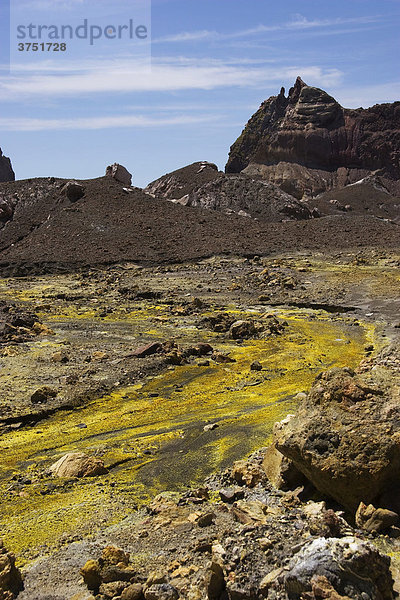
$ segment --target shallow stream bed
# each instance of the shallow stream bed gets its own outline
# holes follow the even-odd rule
[[[127,387],[118,387],[112,393],[94,400],[82,407],[60,412],[31,426],[9,432],[0,437],[0,491],[2,499],[0,511],[0,530],[7,546],[15,552],[23,563],[53,547],[87,535],[105,525],[118,522],[160,491],[181,489],[188,485],[200,484],[207,475],[268,444],[273,424],[295,410],[297,403],[296,394],[307,390],[318,372],[332,366],[356,366],[364,355],[364,347],[373,341],[374,328],[344,317],[332,319],[326,312],[298,310],[274,311],[278,317],[286,319],[288,326],[284,334],[261,340],[247,340],[240,344],[212,332],[198,331],[186,319],[181,326],[173,323],[174,331],[187,340],[207,341],[236,361],[228,364],[219,364],[210,360],[208,365],[198,365],[199,361],[182,366],[167,367],[163,372]],[[66,452],[82,451],[102,457],[110,473],[105,476],[75,480],[54,479],[45,470]],[[126,331],[132,336],[132,323],[155,339],[166,335],[167,323],[161,313],[149,328],[147,311],[142,311],[126,317]],[[52,316],[51,325],[56,332],[65,332],[74,315]],[[96,318],[83,314],[78,321],[80,329],[93,328]],[[124,327],[124,316],[107,319],[109,327],[118,324],[119,335]],[[251,371],[250,364],[259,360],[262,371]],[[218,426],[205,432],[204,426],[212,423]],[[238,318],[249,314],[236,311]],[[99,326],[108,329],[104,319]],[[259,314],[256,307],[251,314]]]

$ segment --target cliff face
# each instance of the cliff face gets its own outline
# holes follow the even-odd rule
[[[10,159],[7,157],[3,156],[2,150],[0,148],[0,181],[2,182],[13,181],[15,180],[15,175],[13,170],[12,167]]]
[[[342,187],[378,170],[393,193],[400,190],[400,103],[376,105],[368,109],[345,110],[337,101],[322,90],[307,85],[298,77],[286,98],[284,87],[278,96],[274,96],[265,101],[251,118],[240,136],[232,146],[226,168],[226,173],[236,173],[244,171],[248,175],[260,177],[278,184],[283,189],[299,198],[314,195],[337,186]]]

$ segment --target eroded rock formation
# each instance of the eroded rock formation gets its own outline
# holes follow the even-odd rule
[[[259,109],[251,118],[240,136],[232,146],[226,168],[227,173],[244,173],[253,177],[259,177],[279,185],[282,189],[298,198],[312,196],[337,186],[342,187],[376,171],[381,175],[393,194],[400,191],[400,102],[376,105],[367,109],[346,109],[323,90],[309,86],[299,76],[286,97],[284,87],[278,96],[273,96],[262,103]]]

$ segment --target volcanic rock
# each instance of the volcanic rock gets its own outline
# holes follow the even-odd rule
[[[152,182],[143,191],[154,197],[161,198],[185,205],[188,203],[189,194],[208,182],[213,181],[223,176],[223,173],[219,172],[218,168],[215,164],[204,161],[194,163],[167,174]]]
[[[0,182],[15,181],[15,174],[12,168],[11,162],[9,158],[3,155],[1,148],[0,149]]]
[[[74,202],[78,200],[84,196],[85,190],[84,186],[80,184],[75,181],[70,181],[65,184],[61,191],[61,194],[66,195],[68,199]]]
[[[336,592],[353,600],[390,600],[394,599],[393,590],[393,582],[390,570],[390,559],[379,553],[377,549],[368,543],[349,536],[340,539],[334,538],[319,538],[305,545],[292,559],[284,576],[284,585],[289,599],[312,598],[316,596],[302,595],[312,590],[312,577],[321,576],[326,578]]]
[[[107,167],[106,171],[106,175],[111,177],[117,181],[125,185],[130,186],[132,183],[132,176],[125,167],[117,163],[115,163]]]
[[[366,506],[362,501],[357,510],[355,518],[356,524],[359,527],[369,532],[375,533],[384,531],[397,523],[399,519],[399,515],[392,511],[380,508],[376,509],[372,504]]]
[[[341,187],[354,182],[378,170],[391,191],[400,193],[400,167],[399,163],[400,149],[399,135],[400,123],[400,103],[376,105],[367,109],[345,109],[333,98],[321,89],[309,86],[298,77],[286,98],[284,87],[278,96],[273,96],[262,103],[259,109],[251,118],[240,136],[232,146],[225,173],[244,173],[252,177],[258,177],[274,183],[290,194],[298,198],[313,196],[334,187]]]
[[[23,587],[22,579],[20,571],[15,567],[15,557],[13,553],[9,552],[5,549],[2,541],[0,539],[0,600],[13,600],[18,594],[18,593]]]
[[[183,206],[160,199],[154,199],[136,187],[130,195],[124,193],[120,184],[111,177],[104,177],[80,182],[85,188],[85,196],[78,202],[73,204],[65,197],[60,197],[60,187],[66,182],[52,178],[0,183],[0,194],[8,198],[18,195],[13,217],[1,228],[0,249],[0,265],[3,275],[16,274],[20,275],[77,270],[89,266],[129,262],[149,265],[188,261],[220,254],[246,256],[262,255],[293,250],[321,250],[381,246],[384,239],[386,248],[399,247],[400,233],[397,225],[362,214],[344,213],[323,218],[283,222],[261,222],[215,211]]]
[[[277,185],[264,181],[258,181],[240,174],[239,176],[222,176],[195,189],[188,196],[186,205],[216,210],[229,214],[236,213],[241,216],[253,217],[261,221],[276,222],[287,220],[300,220],[313,218],[310,209],[304,204],[280,189]]]
[[[377,500],[378,506],[398,511],[398,492],[400,473],[400,444],[399,374],[394,370],[382,369],[377,366],[361,376],[346,368],[334,368],[318,376],[308,396],[301,403],[297,414],[283,423],[275,431],[275,447],[294,464],[318,490],[330,496],[354,513],[361,502],[368,504]]]
[[[105,474],[108,472],[102,460],[93,456],[89,456],[83,453],[68,453],[62,457],[50,467],[50,470],[54,476],[69,478],[82,477],[87,477]]]

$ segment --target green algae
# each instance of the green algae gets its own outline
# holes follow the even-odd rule
[[[217,348],[234,358],[236,362],[203,366],[193,364],[169,369],[144,383],[117,390],[78,409],[59,413],[35,426],[8,433],[0,441],[0,489],[3,499],[0,511],[0,524],[5,542],[24,560],[31,558],[37,551],[74,536],[87,534],[104,524],[116,523],[138,506],[162,490],[179,489],[186,485],[200,483],[205,476],[268,443],[273,423],[296,409],[295,393],[308,389],[317,372],[333,365],[356,365],[362,356],[365,343],[373,337],[373,327],[352,327],[341,321],[332,322],[323,312],[309,320],[307,311],[286,311],[277,314],[288,321],[289,327],[283,336],[245,342],[241,345],[219,339]],[[111,471],[107,477],[67,481],[50,478],[45,470],[61,456],[69,451],[82,451],[101,456]],[[16,489],[10,480],[11,473],[28,475],[33,483]],[[217,340],[218,335],[196,331],[197,339]],[[264,371],[252,372],[249,366],[257,359]],[[218,429],[205,432],[204,425],[209,422],[218,423]],[[148,311],[139,311],[145,322]],[[185,333],[193,336],[193,330]]]

